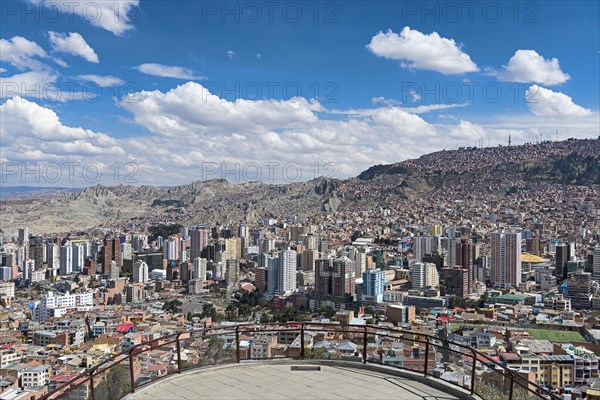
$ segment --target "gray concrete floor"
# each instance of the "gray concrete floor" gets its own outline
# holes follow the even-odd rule
[[[321,399],[325,400],[348,399],[437,400],[450,400],[459,398],[412,380],[361,369],[332,366],[321,366],[321,371],[291,371],[291,365],[244,364],[230,367],[214,369],[207,369],[174,376],[147,387],[143,387],[127,398],[138,400],[178,400],[182,399],[197,400],[270,399],[274,400],[299,399]]]

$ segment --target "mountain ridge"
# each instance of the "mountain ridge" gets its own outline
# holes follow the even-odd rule
[[[588,186],[595,190],[600,183],[600,139],[572,140],[496,148],[468,148],[430,153],[417,158],[391,164],[374,166],[364,171],[356,177],[345,179],[319,177],[309,181],[284,184],[270,184],[259,182],[232,183],[222,179],[194,182],[170,187],[117,185],[113,186],[96,185],[73,193],[63,192],[59,195],[2,201],[3,211],[0,222],[3,227],[29,226],[32,231],[47,233],[89,229],[94,227],[125,226],[132,221],[149,224],[170,222],[187,224],[235,221],[254,221],[266,218],[293,215],[309,218],[335,212],[348,212],[381,207],[393,207],[409,202],[468,196],[480,196],[482,200],[531,189],[537,186]]]

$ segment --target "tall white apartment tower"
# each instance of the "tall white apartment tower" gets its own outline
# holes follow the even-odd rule
[[[59,269],[60,275],[70,275],[73,271],[73,250],[72,246],[68,243],[64,244],[66,245],[60,247],[60,267]]]
[[[202,283],[206,281],[207,269],[207,259],[205,258],[198,257],[194,259],[193,264],[193,269],[192,273],[193,279],[200,280]]]
[[[296,252],[293,250],[285,250],[280,252],[275,256],[268,258],[268,295],[281,295],[288,291],[292,291],[296,289]]]
[[[135,283],[144,283],[148,282],[149,271],[148,270],[148,264],[143,261],[139,260],[134,264],[133,268],[132,281]]]

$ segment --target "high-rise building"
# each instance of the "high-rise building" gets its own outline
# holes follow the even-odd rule
[[[515,287],[522,282],[521,267],[521,234],[510,232],[495,232],[490,234],[490,245],[491,249],[490,266],[490,280],[493,286],[504,288],[510,288]]]
[[[208,229],[203,226],[196,226],[191,228],[190,233],[190,260],[196,260],[196,258],[202,257],[202,252],[204,248],[208,245]]]
[[[29,232],[27,227],[23,228],[19,228],[18,231],[18,237],[17,244],[20,246],[24,246],[25,244],[29,239]]]
[[[593,275],[596,279],[596,277],[600,277],[600,247],[596,247],[593,251],[592,263],[592,267]]]
[[[259,291],[265,293],[268,289],[268,267],[259,267],[255,269],[255,284],[258,290]]]
[[[528,238],[525,240],[526,244],[526,251],[531,254],[539,256],[541,255],[541,251],[540,240],[539,238],[531,237],[533,238]]]
[[[365,302],[371,302],[380,303],[383,301],[384,285],[384,272],[377,268],[375,269],[371,269],[363,272],[362,279],[363,277],[362,290],[363,295],[361,300]]]
[[[43,267],[44,259],[44,244],[42,236],[29,236],[29,257],[34,260],[36,269],[40,269]]]
[[[267,294],[272,296],[275,295],[281,295],[296,289],[296,251],[287,249],[279,252],[268,259],[268,289]]]
[[[179,264],[180,276],[180,280],[185,284],[189,283],[193,278],[193,263],[189,262],[183,262]]]
[[[123,243],[122,246],[122,256],[123,260],[132,260],[133,258],[133,247],[131,243]]]
[[[454,266],[458,265],[457,246],[461,243],[454,238],[450,238],[447,240],[446,259],[446,266]]]
[[[573,309],[586,310],[590,308],[590,303],[592,296],[592,278],[590,273],[586,272],[582,269],[578,269],[577,271],[569,276],[567,283],[567,292],[566,297],[571,300],[571,306]]]
[[[245,224],[241,223],[238,227],[238,237],[243,238],[247,238],[249,237],[249,233],[248,226]]]
[[[434,245],[434,238],[427,236],[420,236],[413,238],[413,251],[414,259],[418,262],[423,262],[423,257],[427,254],[432,254]]]
[[[315,267],[316,260],[318,259],[318,252],[317,250],[313,250],[307,249],[302,252],[302,269],[305,271],[314,271]]]
[[[72,244],[72,272],[81,272],[83,268],[86,254],[84,253],[86,252],[84,247],[81,243]]]
[[[346,257],[341,257],[337,259],[325,258],[316,260],[315,275],[315,292],[316,296],[344,302],[348,296],[353,296],[355,292],[355,267],[353,261]]]
[[[173,261],[180,260],[180,237],[173,237],[163,241],[163,255],[166,260]]]
[[[474,268],[475,263],[477,255],[477,245],[469,240],[467,239],[463,239],[456,244],[457,248],[456,250],[457,258],[457,262],[456,266],[460,266],[467,269],[468,287],[465,289],[470,293],[472,292],[474,287],[476,278]]]
[[[239,259],[227,259],[226,262],[226,266],[225,279],[228,286],[237,286],[239,279]]]
[[[445,295],[454,295],[462,297],[466,297],[470,294],[469,287],[469,271],[465,268],[458,266],[454,267],[447,267],[442,269],[441,272],[442,290]]]
[[[112,279],[114,280],[119,278],[120,272],[120,271],[115,261],[111,261],[109,267],[108,275],[108,279]]]
[[[226,239],[225,240],[225,245],[226,259],[229,260],[234,259],[238,259],[242,257],[242,243],[241,238],[237,237],[231,237]]]
[[[61,246],[60,251],[60,267],[59,271],[60,275],[70,275],[73,271],[73,248],[68,241],[65,245]]]
[[[439,284],[439,275],[435,264],[431,263],[415,262],[410,267],[410,276],[413,289],[417,289],[436,288]]]
[[[134,251],[139,251],[147,247],[148,247],[148,236],[146,235],[133,235],[132,240],[132,246]]]
[[[121,255],[122,253],[120,240],[117,238],[104,238],[103,257],[103,273],[106,274],[108,273],[108,268],[110,264],[110,261],[115,261],[119,269],[122,267],[122,262]]]
[[[562,280],[566,279],[568,274],[567,267],[567,263],[571,258],[575,256],[575,247],[574,243],[564,243],[560,244],[557,244],[555,250],[555,275],[557,279]]]
[[[143,261],[139,260],[134,264],[133,269],[132,282],[137,283],[144,283],[148,282],[149,277],[148,264]]]
[[[206,280],[208,260],[206,258],[196,257],[193,262],[193,279],[200,281],[200,284],[203,285]]]
[[[46,248],[46,261],[48,269],[51,271],[51,275],[55,275],[57,269],[59,269],[60,265],[59,248],[57,244],[53,243],[47,243]]]
[[[134,284],[125,286],[126,302],[129,303],[138,303],[144,301],[146,297],[146,291],[143,284],[139,283]]]

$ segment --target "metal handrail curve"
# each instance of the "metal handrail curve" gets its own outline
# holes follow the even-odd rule
[[[348,333],[363,333],[363,363],[367,364],[367,341],[369,334],[402,339],[404,335],[411,335],[410,341],[425,344],[425,357],[424,372],[424,376],[432,376],[428,370],[430,346],[439,347],[447,347],[434,342],[441,341],[446,344],[449,350],[466,357],[471,357],[472,361],[470,393],[475,394],[475,378],[477,361],[493,367],[494,371],[510,381],[509,400],[513,400],[514,388],[515,383],[527,391],[538,396],[553,400],[561,400],[558,396],[544,388],[515,374],[515,372],[475,349],[461,344],[448,341],[425,333],[371,325],[345,325],[315,322],[289,322],[291,323],[243,324],[237,325],[233,328],[222,327],[185,330],[134,345],[128,349],[112,356],[98,364],[88,368],[63,384],[39,398],[39,400],[50,400],[55,396],[68,394],[87,382],[90,382],[91,399],[94,399],[94,386],[93,381],[94,375],[107,370],[127,359],[130,367],[131,393],[135,392],[136,387],[132,357],[145,353],[159,347],[176,344],[177,358],[177,372],[181,374],[181,336],[185,334],[190,338],[194,335],[200,333],[202,337],[215,336],[226,334],[235,334],[235,358],[237,363],[241,362],[240,335],[246,333],[261,333],[285,331],[300,331],[300,359],[304,359],[305,349],[304,340],[304,332],[313,330],[340,331]],[[450,346],[461,348],[466,352],[452,350]],[[410,370],[404,367],[394,366],[401,369]]]

